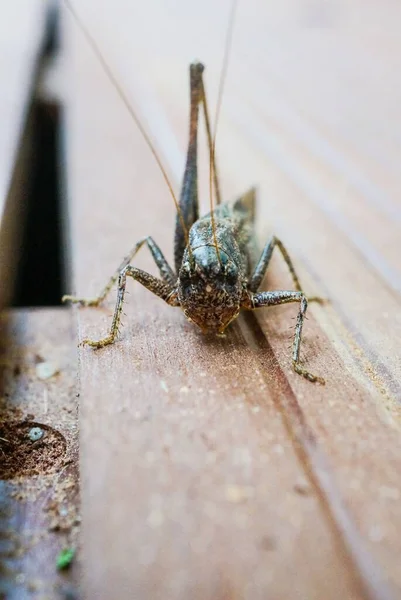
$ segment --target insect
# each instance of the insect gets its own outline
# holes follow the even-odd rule
[[[83,31],[152,151],[166,180],[176,205],[177,211],[174,242],[174,269],[170,267],[159,247],[152,237],[145,237],[137,242],[97,297],[91,299],[65,295],[62,300],[86,306],[99,306],[117,281],[117,299],[109,334],[98,340],[84,339],[81,343],[96,348],[101,348],[114,342],[118,336],[127,279],[132,278],[173,307],[180,307],[187,318],[200,328],[203,332],[221,335],[242,310],[250,310],[290,303],[298,303],[299,307],[292,347],[292,362],[295,372],[312,382],[324,383],[324,379],[309,372],[300,362],[302,331],[308,305],[308,299],[303,290],[291,259],[282,241],[273,235],[258,257],[254,227],[256,194],[254,188],[232,203],[221,203],[219,184],[214,155],[215,140],[212,136],[203,76],[204,67],[199,61],[190,65],[190,104],[189,137],[184,175],[180,196],[178,202],[164,169],[151,142],[97,47],[96,43],[80,21],[69,0],[64,0]],[[211,211],[203,217],[199,217],[197,167],[197,137],[200,106],[203,110],[210,155],[210,183]],[[292,276],[295,290],[261,291],[260,288],[275,247],[279,250]],[[159,270],[159,279],[131,264],[136,254],[143,246],[147,246]],[[213,209],[212,184],[215,188],[216,205]],[[320,298],[313,297],[309,301],[323,302]]]

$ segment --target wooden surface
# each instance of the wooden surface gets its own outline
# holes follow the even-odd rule
[[[76,359],[74,334],[70,314],[64,310],[47,309],[43,311],[29,309],[1,314],[0,321],[0,598],[7,600],[74,598],[78,571],[78,560],[67,574],[59,572],[56,563],[59,552],[66,546],[77,548],[79,522],[78,481],[77,400],[75,393]],[[34,139],[34,117],[32,106],[48,33],[47,18],[50,2],[39,0],[17,0],[1,4],[0,15],[0,309],[11,301],[13,279],[16,275],[23,236],[25,212],[32,186]],[[40,427],[44,433],[43,439],[31,443],[28,436],[33,427]],[[40,367],[55,369],[47,378],[40,375]]]
[[[400,78],[399,6],[390,2],[324,3],[287,1],[279,4],[253,1],[239,5],[217,143],[224,198],[231,198],[258,184],[258,232],[262,243],[273,230],[288,246],[307,292],[329,297],[328,307],[311,306],[302,354],[310,369],[326,378],[326,387],[314,386],[292,373],[288,339],[294,328],[295,307],[265,310],[237,321],[224,339],[206,340],[181,314],[131,282],[121,338],[116,345],[97,352],[80,348],[81,423],[84,583],[87,598],[211,598],[282,599],[401,598],[400,546],[401,502],[400,382],[400,269],[399,194]],[[65,15],[68,94],[66,124],[68,193],[72,223],[73,292],[91,296],[98,291],[134,242],[151,233],[171,261],[174,211],[167,189],[147,148],[75,24]],[[207,64],[206,80],[214,110],[229,5],[224,2],[135,3],[86,1],[79,4],[80,12],[155,142],[178,190],[182,175],[188,124],[188,63],[197,57]],[[114,292],[102,309],[74,310],[79,338],[101,336],[107,331],[115,299]],[[291,282],[277,256],[265,282],[266,288],[286,288]],[[202,206],[207,210],[207,155],[202,151]],[[145,250],[135,264],[155,272]]]
[[[59,553],[66,547],[78,550],[79,514],[78,451],[78,399],[76,395],[76,361],[75,342],[70,315],[63,309],[14,310],[3,315],[0,324],[0,370],[1,380],[0,403],[0,566],[0,597],[9,600],[63,600],[76,597],[76,588],[80,578],[77,557],[68,571],[59,572],[56,565]],[[43,439],[30,443],[27,439],[23,455],[20,447],[25,444],[17,434],[23,429],[26,438],[33,427],[40,427],[44,432]]]
[[[16,0],[15,2],[3,3],[0,10],[0,128],[1,132],[0,141],[0,280],[2,284],[0,290],[0,308],[10,301],[12,285],[20,249],[21,231],[23,224],[25,201],[25,189],[27,185],[32,148],[32,121],[30,110],[37,74],[38,65],[46,33],[45,22],[49,3],[42,0]]]

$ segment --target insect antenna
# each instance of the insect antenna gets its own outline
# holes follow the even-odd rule
[[[166,171],[158,154],[149,136],[119,83],[108,64],[104,58],[94,38],[89,31],[78,14],[70,0],[63,0],[65,5],[77,24],[91,48],[101,64],[103,69],[117,92],[119,96],[143,137],[155,159],[158,165],[172,197],[175,205],[186,240],[190,256],[191,250],[189,243],[189,234],[176,196]]]
[[[215,153],[217,129],[226,77],[227,76],[228,66],[232,42],[235,16],[238,0],[233,0],[231,6],[226,34],[224,53],[219,85],[215,117],[213,127],[213,133],[210,151],[209,178],[210,211],[211,215],[211,222],[214,244],[219,262],[221,262],[218,246],[214,210],[213,184],[214,182],[218,205],[220,202],[220,191],[218,185],[215,163]],[[205,110],[205,114],[207,114],[206,99],[204,94]]]

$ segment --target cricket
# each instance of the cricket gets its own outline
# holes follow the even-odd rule
[[[308,371],[301,362],[300,355],[303,327],[309,302],[325,302],[319,297],[306,297],[290,256],[281,240],[272,235],[259,255],[255,231],[256,205],[256,193],[254,187],[233,202],[222,203],[215,157],[216,131],[234,19],[235,1],[231,9],[213,134],[211,128],[203,75],[205,67],[199,62],[192,63],[189,69],[190,93],[189,137],[183,181],[178,200],[154,146],[99,49],[94,39],[82,22],[69,0],[65,0],[65,4],[92,48],[152,152],[166,182],[176,207],[176,218],[174,240],[174,269],[169,265],[157,243],[149,236],[140,239],[121,263],[98,296],[94,298],[82,298],[66,294],[61,301],[96,307],[104,300],[117,281],[117,299],[109,333],[99,340],[83,339],[81,344],[97,349],[114,343],[118,336],[128,276],[173,307],[180,307],[188,320],[196,325],[206,334],[223,335],[225,330],[238,316],[241,310],[252,311],[257,309],[296,302],[299,307],[292,344],[292,365],[295,372],[311,382],[325,384],[324,379]],[[210,162],[210,213],[199,217],[197,143],[200,108],[203,113],[208,143]],[[275,248],[280,252],[292,277],[295,290],[274,290],[264,291],[260,289]],[[158,278],[132,265],[133,258],[143,246],[147,246],[160,273]]]

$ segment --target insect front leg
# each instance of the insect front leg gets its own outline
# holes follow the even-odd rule
[[[146,243],[159,270],[161,276],[163,280],[173,286],[175,285],[176,277],[173,271],[167,262],[163,254],[158,246],[154,241],[152,237],[149,236],[138,241],[121,263],[100,293],[99,295],[93,298],[81,298],[69,295],[62,296],[62,302],[68,302],[77,303],[83,306],[97,306],[103,301],[110,291],[117,280],[120,274],[124,269],[133,259],[142,246]]]
[[[296,302],[300,303],[293,343],[292,356],[293,367],[296,372],[312,382],[317,382],[321,384],[325,383],[324,379],[311,373],[301,366],[300,361],[300,350],[303,324],[308,306],[308,301],[305,295],[302,291],[270,291],[268,292],[262,292],[254,293],[250,292],[243,308],[252,309],[289,303]]]
[[[272,256],[273,250],[277,246],[282,256],[288,267],[294,283],[294,285],[297,291],[301,291],[303,290],[291,259],[283,243],[276,237],[274,235],[264,248],[260,258],[255,268],[249,283],[249,291],[256,292],[260,286],[264,277]],[[315,296],[313,297],[307,297],[310,302],[314,301],[316,302],[323,303],[324,299]]]
[[[97,341],[86,338],[82,340],[82,344],[86,344],[96,348],[101,348],[114,342],[118,334],[126,286],[126,281],[127,275],[140,283],[150,291],[161,298],[172,306],[179,306],[179,302],[177,297],[176,290],[174,286],[132,266],[128,265],[123,268],[118,277],[118,284],[117,299],[114,313],[109,335]]]

